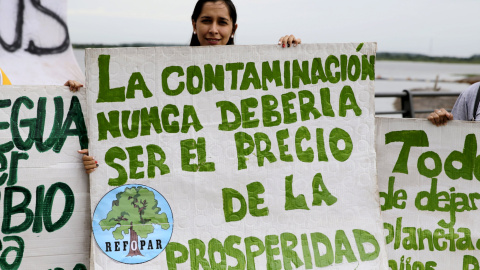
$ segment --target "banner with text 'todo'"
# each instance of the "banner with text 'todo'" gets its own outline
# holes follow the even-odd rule
[[[478,123],[458,121],[449,122],[447,126],[437,127],[426,120],[414,120],[377,118],[377,155],[378,181],[384,220],[390,270],[410,269],[479,269],[480,232],[478,228],[479,216],[480,157],[478,155],[478,139],[480,135]]]

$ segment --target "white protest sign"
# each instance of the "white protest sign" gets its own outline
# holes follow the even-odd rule
[[[67,0],[54,0],[30,1],[21,0],[17,1],[0,1],[0,67],[5,73],[13,85],[62,85],[68,80],[76,80],[84,83],[84,76],[74,56],[66,23],[67,5]]]
[[[478,123],[453,121],[442,127],[436,127],[426,120],[409,120],[377,118],[377,135],[376,139],[378,178],[385,227],[390,270],[409,269],[479,269],[480,234],[477,226],[479,219],[478,206],[480,198],[479,188],[480,172],[480,160],[478,156],[478,139],[480,135]]]
[[[226,269],[309,269],[323,267],[327,269],[386,269],[387,263],[375,175],[373,86],[376,43],[356,44],[311,44],[283,50],[280,46],[243,46],[91,49],[87,50],[87,94],[89,120],[90,150],[101,166],[91,175],[91,188],[95,245],[92,251],[95,269]]]
[[[90,221],[88,181],[80,156],[76,151],[82,147],[87,147],[87,135],[82,110],[85,105],[85,91],[73,95],[65,87],[43,86],[1,86],[2,96],[0,103],[0,189],[1,199],[0,216],[2,217],[0,245],[0,269],[48,269],[81,270],[86,269],[89,264],[90,244]]]

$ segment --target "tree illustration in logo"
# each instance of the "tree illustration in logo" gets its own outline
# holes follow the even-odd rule
[[[99,224],[103,230],[108,230],[119,225],[113,232],[113,237],[117,240],[124,239],[124,235],[130,234],[130,249],[127,256],[143,256],[140,251],[138,244],[138,236],[145,239],[150,234],[154,232],[154,228],[153,224],[160,225],[163,230],[168,230],[170,227],[166,213],[160,213],[161,209],[158,205],[158,202],[155,198],[155,194],[147,188],[139,186],[139,187],[126,188],[123,192],[116,193],[116,199],[112,203],[112,210],[108,213],[106,218],[100,221]]]

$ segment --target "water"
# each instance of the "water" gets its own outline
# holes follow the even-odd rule
[[[465,74],[480,74],[480,64],[461,64],[439,63],[409,62],[391,61],[376,61],[376,77],[381,76],[382,78],[401,79],[403,80],[375,80],[375,92],[400,92],[405,89],[424,88],[433,88],[436,76],[439,76],[439,80],[456,80],[464,78]],[[439,82],[436,86],[445,91],[460,92],[466,89],[470,85],[463,83]],[[377,98],[375,101],[375,107],[377,111],[389,111],[393,110],[394,98]],[[73,50],[82,71],[85,71],[84,50]],[[413,79],[407,82],[407,78]],[[427,80],[425,81],[413,81],[415,80]]]
[[[376,75],[385,78],[405,79],[403,81],[399,80],[375,80],[375,92],[400,92],[405,89],[426,88],[433,88],[435,81],[437,75],[440,80],[456,80],[464,78],[466,74],[480,74],[480,64],[461,64],[439,63],[411,62],[389,61],[376,61]],[[443,91],[460,92],[466,89],[470,85],[464,83],[440,82],[436,85]],[[376,98],[375,103],[376,111],[388,111],[393,110],[394,98]],[[428,80],[426,81],[414,81],[415,79],[420,80]],[[407,77],[413,81],[406,81]]]

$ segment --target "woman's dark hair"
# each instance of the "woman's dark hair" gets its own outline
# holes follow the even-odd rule
[[[198,0],[198,1],[195,6],[193,13],[191,17],[192,21],[196,22],[199,16],[205,3],[210,2],[222,2],[226,5],[233,23],[232,25],[233,31],[237,20],[237,16],[236,9],[232,1],[230,0]],[[192,33],[191,42],[190,41],[190,46],[200,46],[200,44],[197,35]],[[228,43],[227,41],[227,45],[233,45],[234,43],[234,39],[230,36]]]

